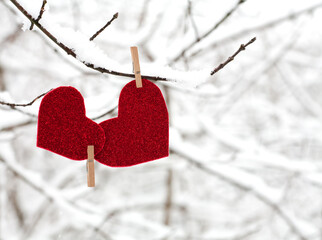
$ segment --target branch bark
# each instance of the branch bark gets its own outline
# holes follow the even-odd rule
[[[31,102],[22,104],[13,103],[3,102],[5,101],[0,101],[0,105],[3,105],[8,106],[12,109],[34,118],[37,118],[38,116],[24,111],[16,107],[25,107],[30,106],[39,99],[44,96],[53,89],[50,89],[50,90],[44,93],[43,93],[32,100]],[[118,107],[118,105],[114,106],[97,116],[91,118],[92,120],[96,120],[108,115],[114,112]],[[12,130],[11,126],[10,128],[2,129],[0,129],[1,131],[5,131]],[[33,121],[28,121],[27,124],[28,125],[29,123],[33,123]],[[23,125],[25,125],[24,123]]]
[[[199,32],[196,24],[194,19],[192,15],[192,1],[190,0],[188,0],[187,13],[187,14],[190,19],[192,27],[195,33],[196,39],[197,39],[201,38],[199,36]]]
[[[14,103],[10,103],[2,101],[0,101],[0,104],[3,105],[9,106],[10,108],[23,107],[31,106],[33,103],[45,95],[53,89],[50,89],[50,90],[38,96],[28,103],[20,104]]]
[[[45,10],[45,6],[47,2],[47,0],[43,0],[43,2],[38,16],[36,20],[35,21],[39,22],[39,21],[41,18]],[[30,30],[32,30],[34,26],[34,24],[32,21],[30,28]]]
[[[210,74],[211,75],[213,75],[222,69],[229,63],[234,60],[234,59],[240,52],[245,50],[247,46],[251,44],[256,41],[256,37],[255,37],[250,40],[250,41],[245,44],[241,44],[241,45],[237,51],[232,55],[224,62],[217,66]]]
[[[172,203],[172,197],[173,179],[173,171],[171,168],[168,170],[168,174],[166,184],[166,191],[167,189],[166,195],[166,199],[164,211],[165,215],[164,216],[164,224],[169,227],[171,219]]]
[[[92,41],[102,32],[117,18],[118,18],[118,12],[114,14],[111,20],[107,22],[104,26],[93,35],[89,40]]]

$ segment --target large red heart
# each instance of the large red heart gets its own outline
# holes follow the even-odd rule
[[[46,94],[41,103],[39,111],[38,122],[37,146],[74,160],[82,160],[87,159],[87,145],[94,145],[94,150],[97,154],[103,147],[105,142],[105,137],[104,130],[96,123],[85,116],[85,109],[84,100],[79,91],[72,87],[59,87]]]
[[[114,167],[123,167],[130,166],[168,156],[169,154],[169,124],[168,113],[166,105],[160,89],[154,84],[148,80],[142,79],[143,88],[136,88],[135,80],[130,82],[122,89],[119,100],[119,108],[118,117],[99,123],[105,132],[106,141],[102,151],[95,155],[96,160],[103,164]]]

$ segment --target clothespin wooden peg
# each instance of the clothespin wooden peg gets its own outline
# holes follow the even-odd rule
[[[142,82],[140,68],[138,52],[138,50],[136,46],[132,46],[131,48],[131,52],[133,65],[134,75],[135,73],[136,86],[137,88],[141,88],[142,86]]]
[[[95,176],[94,159],[94,147],[93,145],[89,145],[87,148],[88,159],[87,160],[87,179],[88,187],[95,187]]]

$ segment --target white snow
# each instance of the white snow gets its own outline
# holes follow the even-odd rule
[[[59,86],[73,86],[81,92],[85,101],[87,117],[94,118],[115,108],[113,113],[95,121],[100,122],[116,115],[120,91],[124,85],[133,79],[98,72],[86,67],[82,62],[126,73],[132,73],[130,46],[138,45],[142,74],[169,78],[167,82],[156,81],[167,100],[170,122],[170,157],[128,168],[111,168],[95,163],[96,187],[92,189],[86,186],[85,161],[73,161],[36,147],[37,119],[26,114],[37,115],[41,98],[30,107],[17,107],[20,112],[0,104],[0,239],[18,240],[23,239],[103,239],[102,231],[114,240],[158,239],[250,239],[271,240],[300,239],[301,235],[310,240],[321,240],[321,206],[322,108],[321,89],[322,64],[321,32],[322,8],[276,25],[255,29],[271,21],[317,4],[320,0],[302,1],[247,1],[219,28],[186,52],[185,57],[172,64],[171,60],[197,38],[192,23],[193,19],[200,35],[209,30],[238,0],[219,1],[207,0],[200,1],[170,0],[106,1],[48,1],[41,22],[62,43],[76,52],[77,59],[67,55],[36,27],[29,32],[30,22],[7,0],[0,5],[0,101],[25,104],[40,94]],[[255,35],[258,39],[215,76],[209,76],[209,72]],[[43,0],[17,0],[36,19]],[[88,39],[109,20],[118,11],[120,16],[92,42]],[[169,226],[164,223],[167,211],[166,201],[171,199]],[[189,1],[191,5],[191,15],[187,14]],[[22,213],[23,221],[19,221],[18,212]],[[16,15],[8,9],[15,9]]]

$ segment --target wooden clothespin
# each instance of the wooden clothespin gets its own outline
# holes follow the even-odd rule
[[[138,52],[138,50],[136,46],[132,46],[131,48],[131,52],[133,65],[134,75],[135,73],[136,86],[137,88],[141,88],[142,86],[142,82],[140,68]]]
[[[88,159],[87,160],[87,179],[88,187],[95,187],[95,176],[94,159],[94,147],[93,145],[89,145],[87,148]]]

